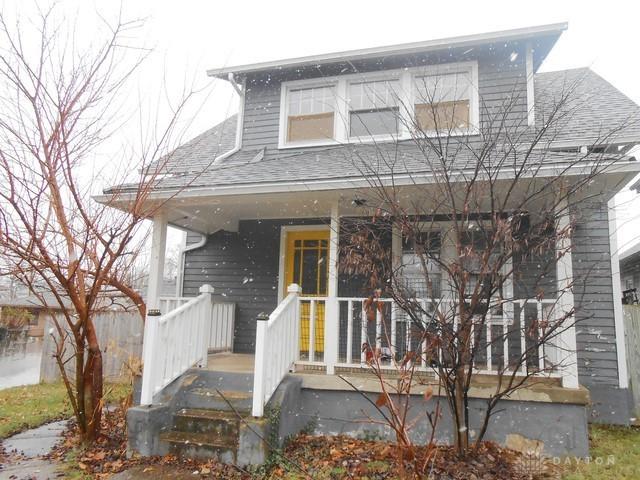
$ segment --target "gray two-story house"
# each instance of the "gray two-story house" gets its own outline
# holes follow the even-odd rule
[[[219,424],[223,410],[247,411],[256,423],[275,402],[280,406],[280,433],[293,433],[312,421],[316,433],[358,433],[374,427],[361,421],[368,404],[339,377],[352,374],[363,391],[376,393],[376,383],[359,376],[367,370],[362,346],[381,326],[365,319],[363,286],[339,270],[341,229],[349,219],[362,217],[367,190],[382,181],[409,188],[429,186],[430,173],[419,159],[426,154],[411,129],[417,125],[422,133],[472,147],[456,149],[461,172],[473,158],[467,154],[482,143],[500,114],[502,127],[521,137],[521,151],[543,130],[545,139],[538,176],[577,178],[586,172],[576,168],[576,157],[590,152],[609,153],[616,163],[591,182],[565,221],[572,226],[571,245],[560,270],[545,273],[549,281],[569,284],[576,323],[563,334],[567,363],[545,376],[544,388],[534,385],[504,402],[503,412],[494,418],[489,438],[506,444],[514,435],[541,442],[549,454],[587,454],[587,421],[629,423],[632,409],[627,380],[619,282],[612,277],[611,251],[615,251],[615,222],[608,205],[616,190],[640,170],[640,164],[624,154],[640,141],[640,108],[591,69],[538,73],[539,68],[567,25],[551,25],[208,70],[209,76],[232,84],[240,100],[237,114],[188,142],[169,155],[147,201],[159,206],[154,214],[148,303],[151,312],[145,327],[141,406],[130,410],[130,448],[148,454],[176,451],[188,455],[215,455],[243,463],[261,460],[248,454],[246,422]],[[188,231],[179,278],[182,296],[170,300],[159,295],[168,225]],[[514,277],[511,288],[515,304],[534,303],[533,321],[541,321],[548,298],[520,287]],[[554,101],[570,88],[581,99],[562,114],[553,131],[547,131]],[[102,199],[124,209],[135,194],[135,185],[107,189]],[[402,316],[390,319],[393,336],[406,338],[407,349],[414,348]],[[409,258],[412,254],[400,237],[388,243],[396,258]],[[497,372],[489,353],[478,373],[486,379]],[[514,339],[503,351],[517,356],[524,339]],[[451,428],[444,425],[440,436],[446,440]],[[447,219],[438,219],[438,228],[445,232]],[[506,312],[495,325],[508,325]],[[446,240],[437,243],[446,255]],[[428,364],[419,366],[429,375]]]

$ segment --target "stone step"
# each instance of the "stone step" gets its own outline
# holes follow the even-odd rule
[[[234,412],[200,409],[180,409],[174,415],[173,430],[176,431],[207,434],[215,436],[219,438],[225,438],[234,443],[237,443],[239,432],[239,426],[240,420]]]
[[[246,414],[251,411],[253,396],[251,392],[236,390],[226,390],[213,389],[206,387],[192,387],[182,392],[178,407],[184,409],[198,409],[217,410],[231,412],[236,411],[241,414]]]
[[[236,463],[238,446],[237,440],[231,444],[227,438],[219,438],[210,434],[175,431],[171,431],[160,434],[160,439],[169,444],[169,452],[181,458],[215,459],[223,463]]]

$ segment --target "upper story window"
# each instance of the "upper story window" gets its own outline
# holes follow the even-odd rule
[[[471,113],[472,85],[470,71],[438,75],[414,76],[415,89],[414,106],[416,124],[420,130],[425,132],[450,131],[467,131],[470,126]]]
[[[292,89],[288,91],[287,132],[287,143],[307,142],[317,140],[327,140],[334,139],[335,107],[335,86],[321,86],[309,88]]]
[[[382,135],[397,135],[399,128],[398,94],[400,90],[399,80],[383,80],[381,81],[359,82],[349,82],[349,137],[362,137]]]
[[[459,63],[331,77],[319,79],[283,82],[281,102],[279,144],[280,148],[348,143],[395,139],[410,139],[413,133],[423,133],[427,135],[464,135],[477,134],[479,122],[479,104],[477,90],[477,62],[464,62]]]

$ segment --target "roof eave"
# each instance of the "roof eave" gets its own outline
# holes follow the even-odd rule
[[[354,188],[366,188],[371,182],[364,177],[344,177],[338,178],[324,179],[250,183],[241,184],[190,187],[182,189],[178,187],[165,188],[154,191],[149,197],[149,201],[161,201],[175,198],[178,191],[181,198],[185,198],[236,195],[246,195],[268,193],[277,193],[316,190],[334,190]],[[588,174],[593,165],[575,165],[568,170],[566,164],[559,163],[545,166],[540,169],[538,173],[543,177],[562,175],[576,176]],[[125,204],[135,197],[135,192],[121,191],[93,196],[93,200],[103,204],[109,204],[116,208]],[[391,181],[395,184],[402,185],[405,181],[412,184],[418,181],[428,182],[432,175],[428,173],[420,174],[415,174],[381,176],[381,181]],[[640,163],[634,159],[628,159],[619,162],[604,175],[616,173],[628,175],[640,173]]]
[[[542,36],[559,35],[569,26],[567,22],[491,32],[402,44],[346,51],[249,64],[207,70],[206,75],[227,80],[229,74],[238,75],[278,69],[302,67],[310,65],[369,59],[385,55],[399,55],[440,50],[447,48],[468,46],[499,41],[523,40]]]

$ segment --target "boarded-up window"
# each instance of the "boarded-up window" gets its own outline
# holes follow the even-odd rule
[[[381,135],[397,135],[399,126],[398,115],[398,96],[399,80],[382,80],[381,81],[359,82],[349,83],[349,103],[350,113],[349,118],[350,124],[349,137],[357,137]]]
[[[288,97],[287,142],[300,142],[316,140],[334,139],[335,98],[335,88],[331,86],[324,86],[304,89],[289,90]]]
[[[441,75],[419,76],[415,77],[415,88],[416,92],[415,103],[415,118],[417,127],[421,130],[427,132],[437,131],[441,132],[456,131],[467,131],[471,125],[470,117],[471,81],[469,73],[453,73]]]

